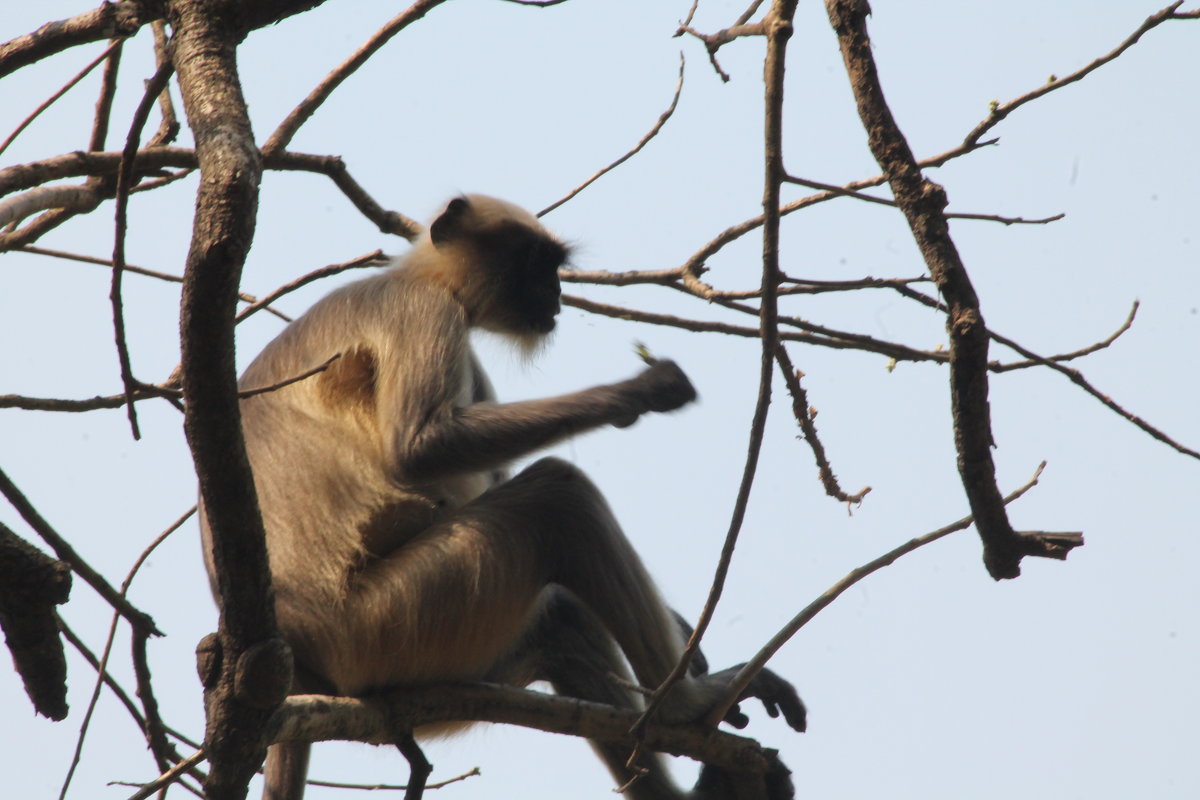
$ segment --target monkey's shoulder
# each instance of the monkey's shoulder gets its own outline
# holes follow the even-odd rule
[[[291,381],[308,372],[310,376],[296,382],[294,391],[277,393],[265,402],[304,403],[304,397],[312,396],[329,410],[348,410],[374,416],[381,384],[394,388],[415,387],[459,380],[452,365],[464,363],[469,346],[465,313],[450,291],[426,281],[414,280],[403,266],[347,285],[324,297],[277,336],[242,375],[242,389],[255,389]]]

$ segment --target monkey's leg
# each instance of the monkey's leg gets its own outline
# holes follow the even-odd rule
[[[631,680],[626,666],[610,634],[594,613],[572,594],[560,586],[552,585],[545,590],[538,609],[516,648],[487,674],[486,680],[523,686],[538,680],[548,681],[557,694],[629,709],[640,709],[642,704],[628,685]],[[662,757],[655,753],[643,753],[637,765],[647,771],[624,795],[631,800],[674,800],[684,796],[671,780]],[[626,785],[634,775],[626,766],[633,744],[614,745],[592,741],[592,746],[619,785]]]
[[[312,746],[311,742],[289,741],[269,746],[263,771],[264,775],[263,800],[301,800],[305,791],[307,771]],[[332,690],[325,682],[305,669],[302,665],[296,665],[290,694],[328,693]]]
[[[282,742],[269,746],[264,769],[264,777],[263,800],[299,800],[303,797],[311,747],[310,742]]]
[[[461,511],[468,516],[477,503],[489,514],[512,520],[518,537],[534,544],[536,557],[547,582],[564,586],[598,617],[625,655],[642,685],[656,687],[676,665],[684,642],[677,619],[663,602],[653,582],[598,489],[579,469],[559,459],[547,458],[536,462],[503,486],[489,492]]]
[[[545,674],[565,694],[626,706],[636,705],[630,692],[607,680],[612,667],[621,664],[613,640],[630,663],[642,685],[657,686],[675,665],[682,649],[682,633],[597,489],[577,469],[559,460],[545,458],[360,571],[349,588],[336,633],[346,644],[331,660],[326,649],[324,674],[346,694],[374,686],[452,679],[481,679],[506,663],[512,677]],[[726,683],[689,676],[668,699],[669,720],[694,720],[705,712]],[[525,662],[512,657],[531,636],[550,636],[564,652],[552,660]],[[720,774],[707,769],[691,798],[734,798],[727,781],[712,781]],[[682,795],[660,776],[634,790],[639,800],[674,800]],[[544,592],[555,584],[570,592],[572,604],[558,607],[545,621]],[[619,779],[623,776],[625,753],[614,747],[600,752]],[[560,621],[567,612],[582,609],[588,613],[576,636]],[[580,662],[570,659],[571,649],[586,654]]]
[[[371,562],[355,575],[335,624],[320,633],[331,640],[321,647],[319,670],[343,692],[352,694],[370,687],[425,680],[479,678],[510,652],[525,630],[546,585],[564,585],[598,616],[617,642],[643,686],[657,686],[675,665],[683,646],[679,628],[598,490],[576,468],[556,459],[542,459],[505,484],[491,490],[380,559]],[[680,709],[693,719],[704,712],[704,707]],[[690,680],[679,693],[682,700],[694,689]]]

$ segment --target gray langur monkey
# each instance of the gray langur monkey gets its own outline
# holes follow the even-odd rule
[[[547,457],[508,480],[505,464],[553,443],[604,425],[629,426],[645,413],[673,411],[695,399],[695,390],[675,362],[659,360],[628,380],[551,398],[498,404],[467,339],[472,328],[497,332],[530,349],[554,329],[561,302],[558,272],[569,251],[529,213],[505,201],[473,194],[452,200],[395,268],[335,290],[285,329],[244,371],[242,388],[272,386],[341,354],[328,369],[310,378],[241,401],[243,429],[266,530],[279,627],[293,649],[297,674],[293,692],[321,692],[352,696],[387,687],[445,680],[482,680],[521,686],[544,679],[560,694],[632,709],[641,699],[612,675],[627,676],[626,659],[641,686],[657,687],[681,655],[686,625],[667,608],[598,489],[576,467]],[[709,675],[701,659],[665,700],[662,719],[688,722],[704,716],[728,684],[734,669]],[[647,763],[651,771],[626,792],[634,800],[735,797],[728,774],[707,765],[691,793],[677,788],[659,763]],[[310,744],[288,742],[271,746],[267,760],[265,798],[297,800],[303,793]],[[805,728],[805,708],[789,683],[765,670],[747,692],[799,731]],[[596,743],[595,748],[620,784],[628,781],[627,749]],[[793,796],[783,767],[767,787],[772,800]],[[202,518],[207,564],[213,570],[208,529]],[[745,724],[736,708],[729,721]]]

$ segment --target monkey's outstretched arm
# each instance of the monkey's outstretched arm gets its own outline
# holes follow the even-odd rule
[[[660,361],[629,380],[591,388],[558,397],[502,404],[479,403],[434,414],[417,430],[401,428],[392,453],[393,474],[400,482],[422,482],[461,472],[472,472],[494,468],[580,433],[608,424],[627,426],[645,412],[674,410],[695,399],[696,393],[684,373],[671,361]]]

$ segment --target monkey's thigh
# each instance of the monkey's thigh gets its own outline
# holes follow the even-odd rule
[[[361,622],[343,633],[356,639],[354,661],[340,666],[354,672],[378,664],[382,674],[361,675],[352,683],[370,685],[427,680],[480,678],[515,647],[536,611],[543,588],[574,569],[567,563],[582,560],[592,569],[603,569],[612,548],[584,540],[611,537],[607,507],[595,508],[598,492],[576,469],[560,461],[546,458],[441,520],[386,556],[371,563],[357,575],[349,593],[347,618]]]

